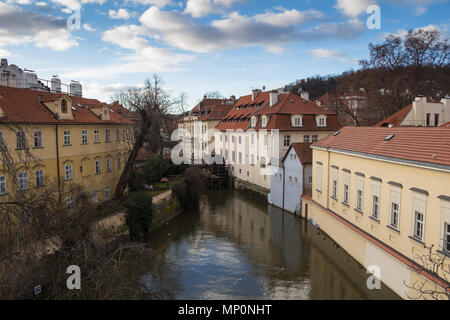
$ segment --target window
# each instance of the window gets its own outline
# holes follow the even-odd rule
[[[27,172],[21,172],[18,174],[18,178],[19,190],[27,190],[28,188],[28,179]]]
[[[433,125],[438,126],[439,126],[439,115],[437,112],[435,115],[435,124]]]
[[[319,126],[323,127],[324,125],[325,127],[325,118],[319,118]]]
[[[372,213],[372,217],[376,219],[379,219],[379,197],[375,195],[373,195],[373,200]]]
[[[312,142],[317,142],[318,140],[318,135],[312,135]]]
[[[254,154],[251,154],[251,165],[254,165],[255,163],[255,161]]]
[[[446,252],[450,252],[450,224],[446,223],[445,222],[444,229],[444,244],[443,248]]]
[[[104,187],[105,193],[105,199],[109,199],[110,197],[110,187],[111,186],[107,185]]]
[[[39,187],[44,185],[44,171],[42,170],[36,170],[35,173],[35,177],[36,187]]]
[[[120,130],[118,129],[116,129],[116,142],[119,142],[120,140]]]
[[[0,131],[0,149],[3,150],[5,149],[4,139],[3,138],[3,133],[4,132]]]
[[[96,160],[95,163],[95,171],[97,175],[100,174],[101,174],[101,164],[100,160]]]
[[[23,131],[19,131],[17,132],[16,133],[16,145],[18,150],[25,149],[26,147],[26,141],[25,132]]]
[[[34,132],[34,146],[35,148],[39,148],[42,147],[42,133],[41,131],[38,131]]]
[[[111,142],[110,129],[106,129],[105,132],[105,141],[107,142]]]
[[[304,143],[309,143],[310,140],[310,136],[308,135],[304,135]]]
[[[61,102],[61,112],[63,113],[67,113],[67,104],[66,100],[63,99]]]
[[[241,136],[239,136],[238,139],[238,143],[241,144]]]
[[[290,135],[285,135],[284,138],[284,146],[287,147],[290,145]]]
[[[356,209],[362,211],[363,209],[363,197],[364,181],[362,177],[357,177],[356,200]]]
[[[289,176],[289,184],[292,184],[292,176]]]
[[[239,152],[238,157],[239,155],[239,163],[242,164],[242,152]]]
[[[72,165],[71,164],[67,164],[66,166],[65,164],[65,178],[66,180],[70,180],[73,179]]]
[[[380,193],[381,185],[378,183],[374,183],[376,182],[372,183],[372,217],[378,220],[379,219],[380,203]]]
[[[251,119],[251,126],[254,127],[256,126],[256,119],[257,118],[253,117]]]
[[[97,203],[98,201],[98,194],[97,190],[93,190],[92,193],[92,201],[93,203]]]
[[[430,126],[431,119],[431,115],[432,114],[428,113],[426,115],[426,126]]]
[[[254,134],[251,134],[251,144],[254,145],[255,141],[254,143],[255,138],[254,140],[255,136]]]
[[[316,185],[317,191],[321,192],[322,190],[322,166],[321,164],[317,164],[317,178]]]
[[[268,117],[264,116],[262,118],[262,127],[266,127],[267,125],[267,118]]]
[[[298,185],[298,178],[296,177],[294,177],[294,184],[297,185]]]
[[[0,194],[2,195],[6,194],[7,190],[6,185],[6,177],[2,175],[1,177],[0,175]]]
[[[264,162],[266,162],[264,157],[261,157],[260,166],[261,168],[265,168],[266,167],[266,163]]]
[[[234,164],[235,161],[235,151],[232,151],[232,160]]]
[[[299,116],[294,116],[294,124],[292,124],[296,127],[301,127],[302,125],[302,118]]]
[[[87,130],[82,130],[82,144],[87,144],[88,142]]]
[[[121,159],[120,155],[117,159],[117,169],[120,170],[121,168]]]
[[[337,191],[338,177],[338,173],[337,169],[333,169],[332,174],[332,198],[337,199],[337,195],[338,189]]]
[[[268,143],[268,136],[266,135],[264,135],[264,147],[266,147],[267,149]]]
[[[343,191],[343,201],[345,204],[349,204],[349,175],[348,173],[344,173],[343,180],[344,180]]]
[[[67,209],[69,212],[73,212],[74,210],[74,203],[73,198],[74,197],[70,196],[66,198],[66,201]]]
[[[107,172],[112,172],[112,163],[111,159],[107,159],[106,162]]]
[[[99,134],[99,130],[94,130],[94,142],[98,143],[100,140]]]
[[[424,215],[422,212],[416,211],[415,210],[414,221],[414,229],[413,236],[419,240],[422,240],[423,238],[424,224]]]
[[[69,145],[71,144],[70,137],[70,131],[64,131],[63,134],[63,141],[64,145]]]

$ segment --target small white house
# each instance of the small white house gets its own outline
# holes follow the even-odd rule
[[[275,168],[273,176],[271,180],[271,185],[269,197],[269,203],[284,210],[294,213],[299,213],[301,208],[301,196],[304,194],[310,194],[312,185],[312,151],[310,147],[310,143],[293,143],[287,151],[281,163],[281,167]]]

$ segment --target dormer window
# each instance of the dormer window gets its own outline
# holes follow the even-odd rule
[[[266,127],[267,125],[267,118],[268,117],[264,116],[262,118],[262,127]]]
[[[256,117],[252,117],[251,120],[251,127],[255,127],[256,125]]]
[[[61,104],[61,112],[63,113],[67,113],[67,103],[65,99],[62,99]]]
[[[292,123],[293,127],[302,127],[303,123],[302,125],[302,116],[300,115],[294,115],[293,118]]]
[[[326,116],[324,115],[320,115],[319,117],[318,115],[317,126],[320,127],[325,127],[327,126],[326,121]]]

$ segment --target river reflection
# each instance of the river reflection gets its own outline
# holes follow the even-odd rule
[[[366,286],[367,274],[362,267],[341,249],[335,246],[334,242],[303,220],[275,208],[240,195],[238,191],[228,190],[213,191],[202,199],[200,211],[194,212],[186,212],[152,234],[150,241],[151,246],[167,258],[178,264],[180,272],[178,281],[180,286],[176,298],[181,299],[397,299],[400,298],[383,284],[381,290],[368,290]]]

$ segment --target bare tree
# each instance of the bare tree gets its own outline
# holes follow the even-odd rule
[[[411,285],[405,284],[405,286],[411,289],[414,295],[407,295],[411,299],[426,299],[441,300],[443,299],[450,300],[450,274],[448,270],[449,261],[447,256],[439,251],[433,250],[433,246],[429,247],[425,247],[427,253],[416,258],[421,267],[416,267],[415,270],[419,275],[425,272],[438,279],[440,279],[440,286],[435,282],[417,280]]]
[[[140,118],[138,122],[134,135],[134,141],[127,161],[125,165],[115,191],[114,199],[121,200],[137,158],[138,152],[143,146],[143,142],[148,142],[151,147],[157,147],[161,156],[164,145],[164,135],[163,133],[169,119],[171,119],[170,114],[179,101],[170,99],[168,94],[161,86],[161,78],[155,74],[152,79],[147,80],[143,88],[136,88],[120,93],[121,101],[128,109],[138,114]]]

